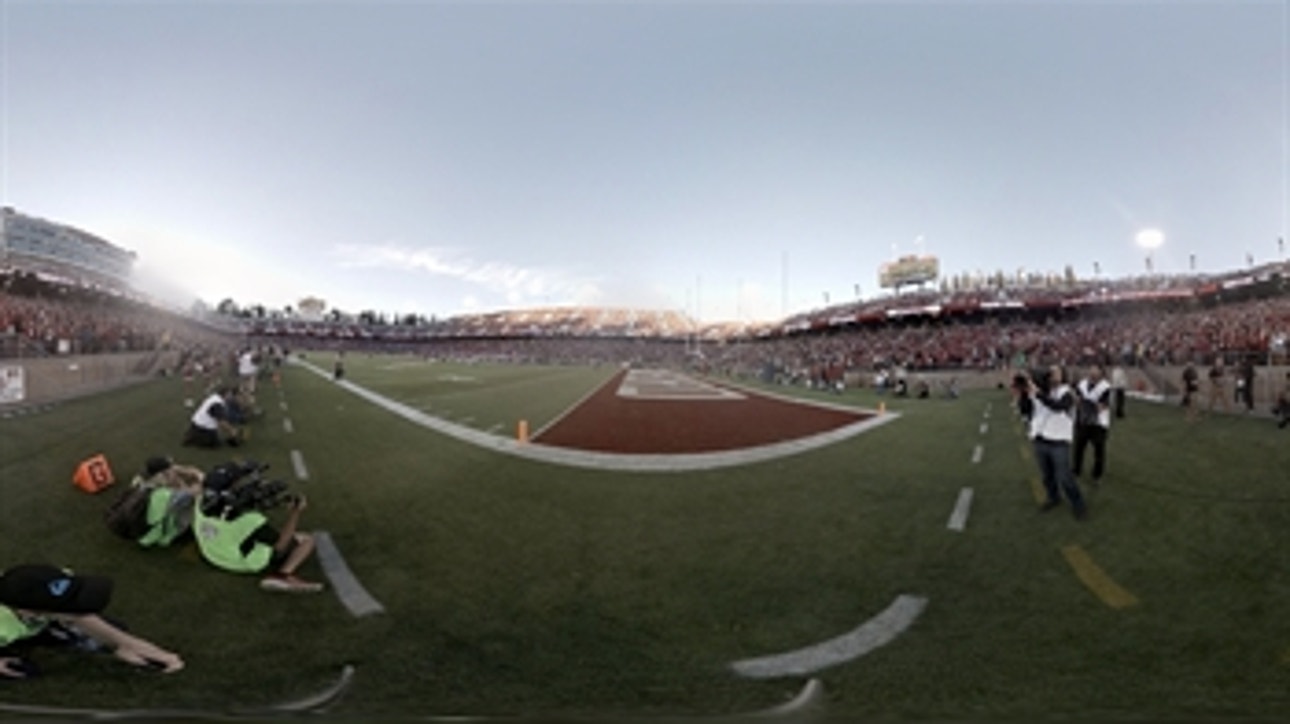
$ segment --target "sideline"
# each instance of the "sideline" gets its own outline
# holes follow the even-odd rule
[[[262,720],[267,717],[295,714],[318,713],[338,701],[351,685],[355,670],[354,665],[346,664],[336,682],[319,692],[294,700],[274,705],[250,707],[235,707],[225,711],[179,709],[105,709],[13,704],[0,702],[0,713],[50,716],[63,718],[72,717],[103,720],[133,720],[144,719],[177,721],[182,720],[230,721],[241,720]]]
[[[580,468],[641,472],[671,472],[715,469],[743,465],[780,458],[828,446],[898,419],[899,413],[888,412],[811,437],[730,451],[680,454],[635,454],[596,452],[550,446],[532,442],[523,443],[443,420],[359,386],[347,380],[333,381],[331,374],[308,362],[292,358],[290,363],[300,366],[368,401],[409,421],[473,445],[498,452],[537,461]],[[803,405],[811,402],[796,401]]]
[[[789,652],[736,661],[730,665],[736,673],[749,678],[769,678],[808,674],[853,660],[889,643],[911,626],[926,607],[928,599],[924,597],[901,594],[886,609],[850,632],[816,644]]]

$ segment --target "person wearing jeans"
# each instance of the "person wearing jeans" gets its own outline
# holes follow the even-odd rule
[[[1043,379],[1037,380],[1032,377],[1028,380],[1028,394],[1034,404],[1029,431],[1047,498],[1040,511],[1048,511],[1060,506],[1063,496],[1068,501],[1076,518],[1082,520],[1087,517],[1087,508],[1071,468],[1071,451],[1074,434],[1074,421],[1075,395],[1065,378],[1065,374],[1061,366],[1053,365]]]

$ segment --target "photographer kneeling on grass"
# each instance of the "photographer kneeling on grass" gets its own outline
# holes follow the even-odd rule
[[[170,457],[156,456],[148,459],[142,472],[134,477],[130,484],[109,507],[105,512],[105,521],[109,530],[123,538],[134,541],[144,547],[167,547],[190,533],[195,503],[201,491],[202,471],[192,466],[178,465]]]
[[[262,480],[261,473],[268,467],[253,463],[235,463],[218,466],[205,475],[200,501],[195,511],[193,530],[203,557],[217,567],[230,572],[264,574],[259,586],[266,591],[313,592],[322,590],[322,584],[299,579],[294,573],[315,549],[312,536],[297,531],[301,513],[307,507],[304,495],[287,493],[285,482]],[[280,532],[270,524],[265,512],[284,503],[288,506],[287,518]]]
[[[223,445],[237,446],[241,444],[245,436],[243,425],[245,420],[239,418],[235,392],[232,388],[221,387],[207,396],[190,417],[189,425],[182,440],[182,445],[212,448],[217,448]]]
[[[110,652],[127,663],[167,673],[178,671],[185,665],[178,655],[131,634],[101,616],[109,601],[113,586],[113,579],[97,576],[77,575],[52,565],[24,564],[9,568],[0,574],[0,680],[33,678],[41,671],[28,657],[31,649],[40,646],[64,647],[93,652]]]

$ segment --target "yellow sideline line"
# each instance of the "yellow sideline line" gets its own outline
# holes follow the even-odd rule
[[[1079,545],[1069,545],[1062,547],[1061,551],[1079,579],[1100,599],[1107,605],[1116,609],[1130,607],[1139,603],[1137,598],[1114,581],[1099,567]]]
[[[1031,477],[1029,480],[1030,486],[1035,502],[1042,504],[1046,499],[1046,494],[1043,489],[1041,481],[1038,477]]]

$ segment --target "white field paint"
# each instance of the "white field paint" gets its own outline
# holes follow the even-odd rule
[[[100,720],[153,719],[160,720],[225,720],[242,718],[228,711],[244,711],[263,712],[266,718],[278,714],[320,713],[339,699],[352,683],[355,670],[354,665],[346,664],[336,682],[323,690],[295,700],[272,705],[244,706],[222,711],[212,711],[189,709],[108,709],[78,708],[0,703],[0,713],[51,716],[66,720],[73,718]]]
[[[988,423],[983,422],[980,426],[979,431],[981,435],[985,435],[987,433],[989,428]]]
[[[730,667],[741,676],[759,679],[806,675],[853,660],[889,643],[911,626],[927,605],[926,597],[901,594],[885,610],[846,634],[798,650],[733,662]]]
[[[947,524],[947,528],[954,531],[962,532],[965,528],[973,496],[973,489],[969,487],[964,487],[960,492],[953,510]]]
[[[983,446],[978,444],[974,448],[971,461],[973,464],[977,464],[981,462],[983,455]]]
[[[313,534],[319,563],[322,568],[339,600],[355,617],[359,617],[384,612],[384,608],[362,585],[344,560],[339,550],[328,532],[318,531]]]
[[[280,401],[280,408],[283,412],[288,410],[288,406],[286,402],[282,401],[281,403]]]
[[[286,433],[293,433],[293,426],[292,421],[288,418],[283,418],[283,428]]]
[[[744,715],[751,718],[777,718],[803,714],[809,710],[818,709],[823,705],[823,686],[818,678],[810,678],[797,695],[790,700],[780,705]],[[744,717],[735,717],[739,719]]]
[[[533,442],[521,443],[509,437],[489,434],[483,431],[453,423],[410,406],[390,399],[342,379],[337,385],[361,398],[413,423],[479,447],[528,459],[580,468],[645,472],[668,472],[725,468],[780,458],[820,448],[852,437],[900,418],[900,413],[887,412],[816,436],[738,450],[703,453],[675,454],[631,454],[588,451],[548,446]],[[331,374],[305,361],[292,358],[290,362],[305,368],[326,379],[331,379]],[[822,403],[794,400],[800,404],[809,404],[820,407],[839,407]]]
[[[290,455],[295,474],[298,480],[307,480],[309,476],[302,453],[298,450],[292,450]]]

